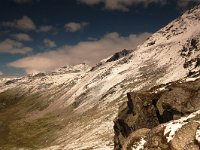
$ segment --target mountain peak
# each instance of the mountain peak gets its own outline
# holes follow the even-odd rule
[[[55,70],[55,72],[62,73],[66,73],[72,71],[86,71],[90,69],[91,67],[85,63],[82,63],[77,65],[71,66],[64,66],[60,68]]]

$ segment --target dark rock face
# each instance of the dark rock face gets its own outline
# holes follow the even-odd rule
[[[180,119],[180,118],[188,115],[196,111],[200,110],[200,79],[195,81],[182,83],[178,82],[171,83],[152,88],[152,89],[146,92],[128,93],[127,95],[128,99],[127,103],[120,108],[118,117],[115,119],[114,132],[115,130],[114,142],[116,150],[125,149],[130,149],[133,147],[134,143],[138,143],[142,137],[145,137],[146,143],[143,149],[168,149],[166,150],[174,149],[181,150],[188,149],[195,149],[199,148],[197,143],[194,139],[195,134],[197,129],[200,125],[200,117],[196,117],[196,122],[192,119],[188,121],[187,118],[185,121],[188,123],[181,123],[181,129],[177,131],[172,140],[168,141],[167,138],[168,134],[164,135],[165,130],[167,126],[165,124],[172,120]]]
[[[132,50],[127,50],[125,49],[121,51],[116,53],[109,59],[106,61],[109,62],[116,61],[117,60],[128,55],[128,54],[132,52]]]
[[[114,129],[115,131],[115,149],[122,149],[124,144],[129,136],[131,132],[135,131],[142,128],[152,128],[158,125],[159,124],[159,120],[156,112],[157,110],[153,103],[157,100],[157,96],[156,94],[144,92],[145,93],[129,93],[127,94],[128,98],[127,107],[123,110],[122,110],[118,117],[115,121]]]
[[[39,73],[33,76],[37,78],[38,77],[43,77],[47,75],[44,73]]]
[[[183,47],[181,51],[181,55],[185,60],[185,64],[184,62],[183,67],[189,69],[190,71],[198,67],[199,67],[200,63],[200,55],[196,55],[192,56],[194,53],[200,50],[200,42],[199,44],[200,39],[199,35],[193,38],[188,40],[187,42]]]

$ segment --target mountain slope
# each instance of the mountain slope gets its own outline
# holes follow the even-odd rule
[[[200,7],[195,7],[154,34],[145,42],[133,50],[124,50],[108,58],[103,60],[93,68],[91,68],[85,64],[65,67],[50,73],[42,73],[35,75],[31,75],[7,81],[1,81],[0,96],[0,126],[4,127],[6,132],[2,132],[5,138],[0,143],[0,147],[5,148],[31,148],[43,149],[41,148],[54,149],[113,149],[113,120],[116,116],[118,107],[126,100],[126,93],[131,91],[146,90],[154,86],[181,79],[186,80],[190,78],[197,78],[199,73],[200,57]]]

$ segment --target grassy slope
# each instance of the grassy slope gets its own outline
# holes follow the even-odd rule
[[[49,114],[41,119],[35,120],[31,122],[28,122],[24,119],[28,113],[34,110],[41,110],[47,107],[49,105],[45,101],[45,97],[42,97],[37,94],[27,96],[27,94],[21,94],[20,95],[21,91],[16,89],[11,89],[13,90],[8,90],[0,94],[0,129],[1,127],[0,134],[0,149],[9,149],[15,147],[24,147],[28,148],[33,149],[44,147],[51,144],[54,139],[54,131],[58,130],[62,127],[59,124],[58,117],[54,115]]]

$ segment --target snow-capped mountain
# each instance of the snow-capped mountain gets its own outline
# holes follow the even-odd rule
[[[91,68],[85,64],[81,64],[76,66],[66,66],[52,72],[35,74],[9,80],[0,80],[0,127],[7,129],[3,134],[0,134],[0,146],[3,148],[14,148],[61,149],[71,150],[88,149],[113,149],[113,121],[117,114],[119,105],[126,100],[126,93],[132,91],[145,90],[157,85],[163,84],[181,79],[186,80],[193,78],[198,78],[200,63],[200,6],[188,11],[178,18],[154,34],[145,42],[133,50],[124,50],[115,54],[108,58],[103,60],[95,66]]]

